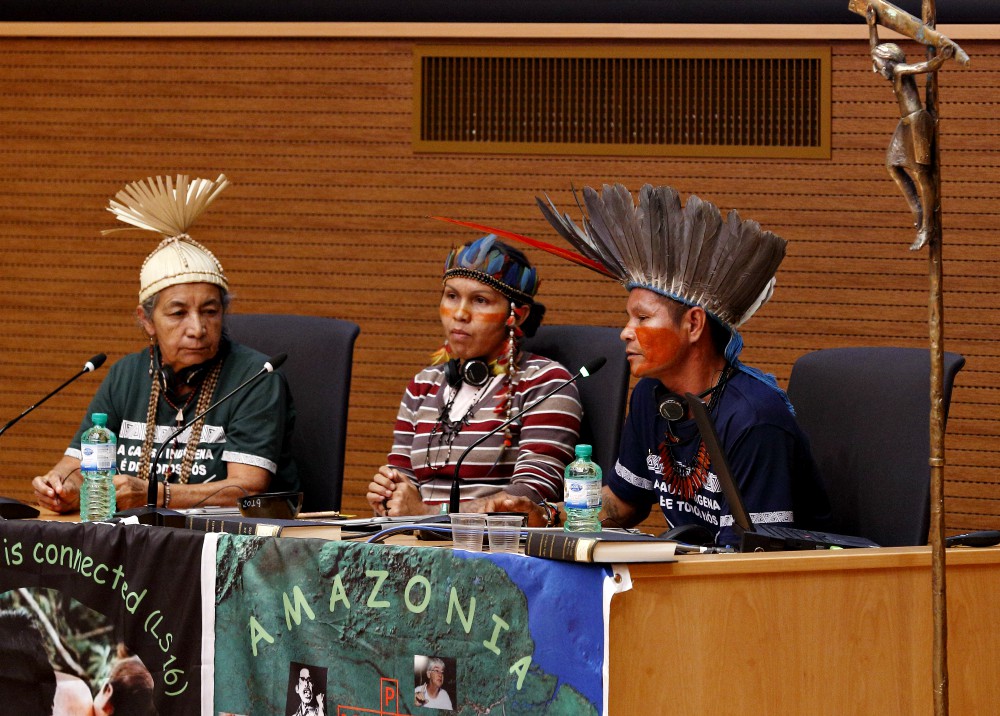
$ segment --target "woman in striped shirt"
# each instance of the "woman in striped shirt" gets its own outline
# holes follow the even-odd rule
[[[439,513],[448,502],[457,461],[474,442],[571,377],[559,363],[520,350],[520,339],[535,332],[545,308],[533,300],[539,284],[536,272],[522,253],[489,235],[450,252],[446,262],[439,310],[446,341],[429,366],[415,375],[403,396],[395,424],[393,445],[387,461],[372,478],[366,497],[377,515],[417,515]],[[537,500],[562,500],[562,476],[579,434],[581,406],[575,384],[570,384],[477,446],[460,462],[461,511],[477,511],[485,497],[502,493]]]

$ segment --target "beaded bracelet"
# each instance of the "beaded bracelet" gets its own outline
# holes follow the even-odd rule
[[[164,497],[163,508],[168,508],[171,496],[170,493],[170,482],[165,480],[163,484],[164,486]]]

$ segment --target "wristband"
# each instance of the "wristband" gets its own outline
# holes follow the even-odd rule
[[[560,523],[559,516],[559,510],[557,506],[544,500],[538,504],[546,513],[546,523],[545,527],[558,527]]]

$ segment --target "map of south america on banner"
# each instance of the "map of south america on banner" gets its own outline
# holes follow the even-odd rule
[[[505,554],[475,554],[438,548],[376,545],[296,539],[279,540],[220,534],[217,542],[215,611],[215,713],[224,715],[383,716],[402,714],[543,714],[575,716],[604,712],[606,586],[611,574],[600,566],[569,564]]]

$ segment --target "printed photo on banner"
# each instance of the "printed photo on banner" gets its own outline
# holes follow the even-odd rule
[[[3,712],[25,716],[40,714],[55,716],[104,716],[112,714],[151,716],[155,714],[152,676],[139,657],[120,641],[106,617],[56,590],[19,588],[0,594],[0,702]]]
[[[287,704],[285,713],[289,716],[326,716],[325,704],[327,680],[327,668],[292,662],[289,668]]]
[[[415,684],[414,701],[417,707],[451,710],[454,708],[453,704],[458,702],[455,679],[456,670],[454,659],[442,657],[421,655],[414,655],[414,672]]]

